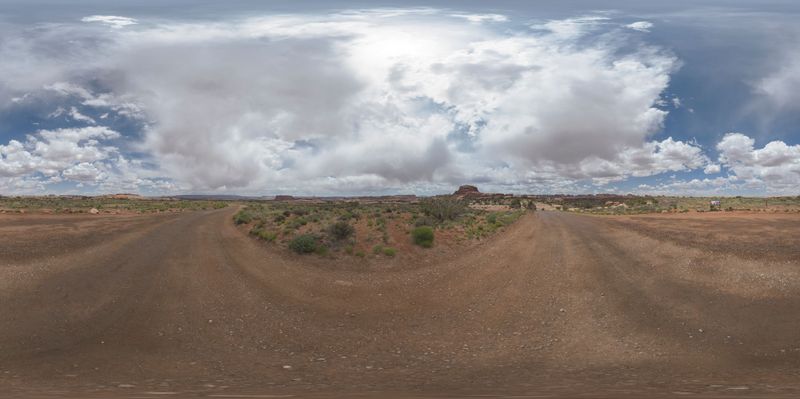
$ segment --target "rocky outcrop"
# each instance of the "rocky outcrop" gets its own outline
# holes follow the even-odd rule
[[[467,196],[477,196],[482,195],[476,186],[468,185],[463,185],[458,188],[458,189],[453,195],[462,197]]]

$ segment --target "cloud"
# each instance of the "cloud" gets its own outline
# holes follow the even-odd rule
[[[473,23],[494,22],[504,22],[509,20],[505,15],[497,14],[451,14],[452,17],[458,18],[462,18],[468,21]]]
[[[719,153],[719,162],[731,171],[737,178],[761,185],[769,192],[778,193],[796,193],[797,188],[800,184],[800,145],[788,145],[782,141],[774,141],[767,143],[764,147],[759,149],[755,148],[755,140],[740,133],[727,133],[717,145]]]
[[[45,191],[48,185],[56,183],[76,183],[103,192],[136,191],[167,192],[188,188],[187,187],[159,176],[158,172],[151,169],[141,160],[132,160],[122,155],[119,147],[112,144],[121,139],[120,133],[103,126],[91,126],[79,128],[68,128],[49,130],[40,130],[27,136],[24,141],[12,140],[6,145],[0,145],[0,189],[21,193],[33,193]]]
[[[736,193],[741,193],[753,188],[751,185],[738,181],[734,178],[728,177],[718,177],[714,178],[710,178],[682,180],[678,179],[655,184],[639,184],[635,192],[643,194],[658,195],[684,195],[707,196],[730,195]]]
[[[777,69],[755,83],[755,89],[757,93],[763,95],[768,99],[770,107],[780,110],[800,110],[800,51],[796,51],[796,43],[792,46],[795,50],[790,51],[788,55],[783,56],[781,62],[777,63]]]
[[[76,107],[71,107],[70,110],[70,116],[73,120],[81,122],[85,122],[89,124],[96,124],[96,121],[92,118],[88,116],[81,114]]]
[[[721,166],[717,164],[709,163],[703,170],[705,174],[716,174],[721,172]]]
[[[112,28],[117,29],[122,28],[126,26],[133,25],[138,23],[136,19],[126,17],[105,15],[94,15],[82,18],[81,21],[86,22],[95,22],[99,23],[104,24]]]
[[[258,193],[281,192],[362,192],[388,189],[430,192],[468,181],[509,190],[559,190],[589,181],[599,185],[632,177],[703,168],[710,162],[698,145],[670,138],[654,140],[668,113],[658,106],[680,61],[667,50],[634,42],[606,17],[588,16],[499,30],[484,22],[504,22],[504,15],[448,13],[430,9],[411,10],[360,10],[327,15],[278,15],[217,22],[163,22],[143,24],[134,30],[116,29],[99,37],[88,27],[51,27],[27,36],[15,50],[0,49],[8,76],[24,76],[22,70],[37,61],[47,66],[42,74],[11,86],[9,99],[32,91],[66,103],[62,112],[85,124],[106,124],[108,119],[85,116],[106,113],[136,121],[142,129],[126,137],[97,136],[83,139],[41,131],[32,140],[10,142],[9,151],[20,149],[35,160],[25,163],[23,153],[7,175],[19,178],[34,173],[111,188],[142,184],[154,189],[223,190]],[[136,161],[108,142],[126,140],[126,150],[145,155],[146,163]],[[71,159],[46,167],[43,159],[60,154]],[[119,20],[94,16],[92,22],[108,23]]]
[[[7,177],[21,177],[35,173],[50,177],[57,176],[77,165],[106,160],[119,151],[116,147],[104,145],[104,141],[115,139],[120,137],[119,133],[104,127],[93,127],[69,129],[41,130],[28,136],[24,143],[13,139],[6,145],[0,145],[0,176]]]
[[[650,32],[650,30],[654,25],[653,23],[646,21],[639,21],[629,24],[625,25],[625,27],[634,30],[642,32]]]

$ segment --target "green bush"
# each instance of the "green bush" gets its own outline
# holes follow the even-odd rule
[[[375,245],[372,250],[373,254],[377,255],[382,253],[383,251],[383,246],[381,245]]]
[[[344,221],[338,221],[330,226],[328,230],[332,238],[339,241],[344,240],[352,236],[355,232],[355,228],[348,223]]]
[[[425,248],[429,248],[433,246],[434,236],[434,232],[433,228],[426,226],[420,226],[412,230],[412,238],[414,243]]]
[[[392,257],[394,257],[396,254],[396,249],[389,247],[385,247],[382,252],[385,256]]]
[[[267,231],[262,228],[255,228],[250,231],[250,234],[255,236],[261,239],[269,242],[273,242],[275,241],[277,237],[277,233],[269,231]]]
[[[238,213],[234,215],[234,223],[237,225],[250,223],[252,221],[252,217],[249,213],[244,210],[238,212]]]
[[[317,238],[313,235],[309,234],[304,234],[296,237],[290,241],[289,246],[290,249],[297,253],[304,254],[315,252],[317,250],[318,242]]]

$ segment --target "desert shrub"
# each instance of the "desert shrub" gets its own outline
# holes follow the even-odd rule
[[[282,214],[277,214],[273,219],[273,220],[276,224],[280,224],[284,222],[286,220],[286,216]]]
[[[383,251],[383,246],[381,245],[375,245],[372,250],[372,253],[376,255],[381,254]]]
[[[348,223],[344,221],[338,221],[330,226],[328,230],[332,238],[336,240],[343,240],[348,238],[355,234],[355,228]]]
[[[439,222],[443,222],[449,220],[454,220],[467,211],[466,203],[462,200],[450,197],[440,197],[438,198],[432,198],[421,202],[420,207],[425,214],[434,218]]]
[[[365,253],[363,251],[359,250],[360,251],[355,252],[355,256],[363,258],[364,256],[365,258]]]
[[[308,222],[305,218],[301,217],[300,217],[293,220],[289,223],[289,227],[296,229],[298,229],[302,226],[306,226]]]
[[[236,214],[234,216],[234,223],[237,225],[250,223],[251,222],[253,218],[251,214],[245,210],[241,210]]]
[[[521,203],[520,199],[516,198],[515,198],[511,201],[509,206],[513,209],[520,209],[521,207]]]
[[[436,223],[436,219],[430,216],[420,216],[415,219],[414,222],[415,227],[426,226],[434,226]]]
[[[339,220],[343,221],[347,221],[351,219],[353,219],[357,220],[361,217],[357,211],[345,211],[340,217],[339,215]]]
[[[289,248],[293,251],[297,253],[304,254],[311,253],[316,251],[318,246],[318,242],[317,237],[311,234],[303,234],[292,239],[289,244]]]
[[[383,255],[390,257],[394,257],[396,254],[396,249],[389,247],[384,247],[382,251]]]
[[[329,250],[330,249],[326,246],[322,244],[320,244],[316,246],[314,250],[315,253],[321,256],[324,256],[328,254]]]
[[[346,254],[351,255],[353,254],[353,251],[354,249],[352,245],[349,245],[344,248]]]
[[[417,245],[427,248],[433,247],[434,233],[433,228],[426,226],[416,227],[416,228],[412,230],[412,236],[413,242]]]
[[[490,224],[495,224],[497,221],[497,215],[496,213],[492,213],[488,215],[487,214],[486,221]]]
[[[254,227],[250,232],[250,234],[255,236],[263,240],[270,242],[274,242],[277,237],[277,233],[265,230],[260,227]]]

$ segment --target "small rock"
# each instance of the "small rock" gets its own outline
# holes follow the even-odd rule
[[[292,366],[290,365],[285,365],[281,367],[284,368],[282,369],[288,370],[292,369]]]
[[[116,387],[121,388],[135,388],[135,385],[129,384],[120,384]]]
[[[91,208],[89,211],[90,214],[99,214],[100,212],[99,210],[95,208]]]

